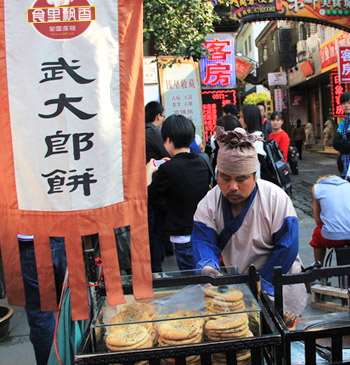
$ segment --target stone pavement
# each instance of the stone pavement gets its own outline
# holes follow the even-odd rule
[[[336,161],[335,157],[325,155],[316,153],[306,152],[303,160],[299,166],[299,176],[293,176],[293,201],[297,210],[300,221],[300,254],[305,266],[310,265],[313,261],[313,257],[312,252],[308,244],[314,224],[311,214],[311,196],[310,192],[313,184],[319,176],[327,174],[337,173],[336,168]],[[11,321],[9,338],[0,343],[0,365],[35,365],[34,353],[29,340],[29,330],[25,313],[22,308],[15,307],[15,314]],[[173,258],[167,258],[164,264],[165,269],[170,271],[174,270],[176,266]],[[1,304],[5,301],[0,301]]]

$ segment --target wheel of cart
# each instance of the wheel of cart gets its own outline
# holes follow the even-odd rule
[[[274,321],[282,336],[282,345],[278,354],[277,363],[286,365],[295,364],[305,364],[309,365],[322,364],[350,364],[350,332],[349,301],[347,305],[342,307],[342,311],[338,311],[339,307],[332,311],[330,306],[327,311],[316,310],[308,307],[300,318],[298,318],[294,327],[289,329],[284,320],[284,305],[282,291],[284,286],[304,283],[306,285],[318,280],[341,277],[350,273],[350,265],[327,268],[315,268],[307,272],[295,274],[282,274],[282,268],[274,268],[273,279],[273,283],[275,292],[274,303],[266,295],[262,294],[262,300]],[[350,292],[346,291],[347,298],[350,298]]]
[[[281,336],[273,321],[264,307],[258,295],[258,288],[259,278],[254,267],[251,267],[247,275],[239,275],[228,272],[217,278],[199,275],[193,272],[173,273],[160,274],[161,277],[153,280],[155,295],[159,292],[179,292],[180,288],[193,289],[193,301],[196,301],[195,290],[199,286],[210,284],[220,289],[236,287],[245,288],[249,291],[257,311],[249,313],[247,318],[257,312],[259,317],[259,333],[255,332],[254,336],[234,339],[209,341],[205,340],[199,343],[173,345],[128,351],[110,351],[104,346],[103,333],[106,327],[97,325],[101,318],[101,308],[97,311],[97,315],[92,319],[81,346],[75,357],[75,364],[95,364],[148,364],[153,365],[168,364],[181,365],[198,363],[203,365],[218,364],[241,365],[239,364],[274,365],[277,358],[277,350],[281,344]],[[242,358],[237,358],[237,354],[250,352],[250,361],[242,361]],[[125,294],[132,294],[132,289],[128,282],[123,285]],[[212,354],[220,354],[220,361],[215,361]],[[249,318],[249,327],[252,332],[251,323]],[[230,315],[235,316],[240,314],[235,313]],[[215,314],[215,319],[220,314]],[[248,296],[247,292],[243,294]],[[193,361],[195,357],[197,361]]]

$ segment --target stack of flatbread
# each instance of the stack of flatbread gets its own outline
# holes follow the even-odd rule
[[[217,287],[210,285],[205,288],[205,296],[206,308],[209,313],[218,313],[237,312],[245,310],[244,297],[243,292],[237,289],[231,288],[227,286],[219,286]]]
[[[106,339],[106,345],[109,350],[114,351],[125,351],[129,350],[149,348],[153,346],[153,342],[154,340],[147,329],[143,326],[138,324],[132,324],[130,325],[126,325],[116,326],[111,329]]]
[[[252,337],[253,335],[249,329],[249,325],[248,316],[245,314],[229,314],[231,315],[213,317],[206,322],[205,327],[205,334],[206,338],[210,341],[219,341],[242,338],[243,337]],[[250,363],[250,359],[251,355],[249,350],[237,352],[237,365],[245,365]],[[222,365],[226,364],[226,355],[223,353],[216,353],[212,355],[213,364]]]
[[[159,346],[174,346],[198,343],[201,343],[203,338],[203,330],[204,320],[201,318],[187,318],[182,319],[174,319],[160,322],[157,326],[158,338],[158,342]],[[165,317],[170,319],[173,318],[192,317],[194,314],[190,312],[180,311]],[[193,355],[186,358],[187,365],[195,365],[200,363],[200,356]],[[163,359],[163,365],[175,365],[175,359]]]
[[[155,316],[155,311],[152,305],[141,303],[133,303],[120,306],[120,310],[110,321],[111,326],[108,326],[107,332],[106,343],[107,348],[113,351],[120,351],[129,349],[124,347],[131,347],[130,349],[153,347],[156,342],[156,331],[153,322],[148,322],[153,320]],[[131,340],[133,335],[135,335],[135,340]]]

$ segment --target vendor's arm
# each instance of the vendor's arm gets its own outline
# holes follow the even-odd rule
[[[272,242],[274,247],[268,259],[264,265],[259,271],[262,277],[262,289],[270,295],[273,295],[272,276],[274,267],[281,266],[284,274],[288,272],[296,259],[298,254],[299,242],[299,222],[290,198],[284,193],[283,195],[276,197],[276,210],[274,211],[272,225]]]
[[[220,250],[218,246],[218,236],[215,224],[213,211],[210,208],[210,192],[202,200],[198,205],[194,218],[194,224],[191,242],[192,242],[194,262],[196,269],[203,270],[204,267],[211,267],[218,270],[220,266]]]

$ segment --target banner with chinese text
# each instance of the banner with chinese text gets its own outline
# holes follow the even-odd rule
[[[196,134],[202,137],[203,128],[202,119],[201,89],[199,72],[198,68],[198,64],[188,59],[183,59],[171,65],[163,66],[159,67],[160,87],[162,103],[166,117],[172,114],[181,114],[192,120],[196,128]],[[169,57],[161,57],[157,60],[161,63],[168,63],[170,59]]]
[[[344,111],[342,106],[340,102],[340,98],[343,93],[347,91],[350,91],[350,84],[342,84],[340,81],[339,74],[336,69],[330,73],[331,98],[332,112],[332,116],[340,118],[344,117]]]
[[[210,89],[216,88],[219,89],[234,88],[236,84],[235,47],[235,38],[233,33],[214,33],[206,36],[206,39],[203,46],[208,50],[208,57],[202,57],[200,61],[200,66],[201,80],[203,88]]]
[[[98,233],[107,293],[110,303],[115,304],[124,301],[114,234],[114,228],[131,225],[131,245],[135,295],[141,297],[152,296],[148,238],[145,170],[143,114],[142,39],[142,1],[112,0],[99,1],[89,0],[24,0],[20,1],[0,0],[0,56],[1,108],[0,123],[2,130],[0,147],[2,183],[0,207],[4,221],[0,234],[8,296],[11,303],[23,305],[24,299],[16,235],[20,233],[34,235],[35,251],[42,310],[52,310],[55,306],[54,280],[49,245],[49,236],[64,236],[72,297],[73,317],[77,319],[88,318],[87,287],[81,241],[82,236]]]
[[[280,19],[308,21],[313,21],[336,27],[345,30],[350,30],[350,3],[347,1],[332,0],[328,1],[291,0],[268,0],[263,2],[259,0],[245,1],[236,0],[232,2],[233,8],[232,12],[236,18],[246,22]]]
[[[338,69],[339,71],[340,83],[350,83],[350,46],[346,47],[339,47],[338,52]]]

